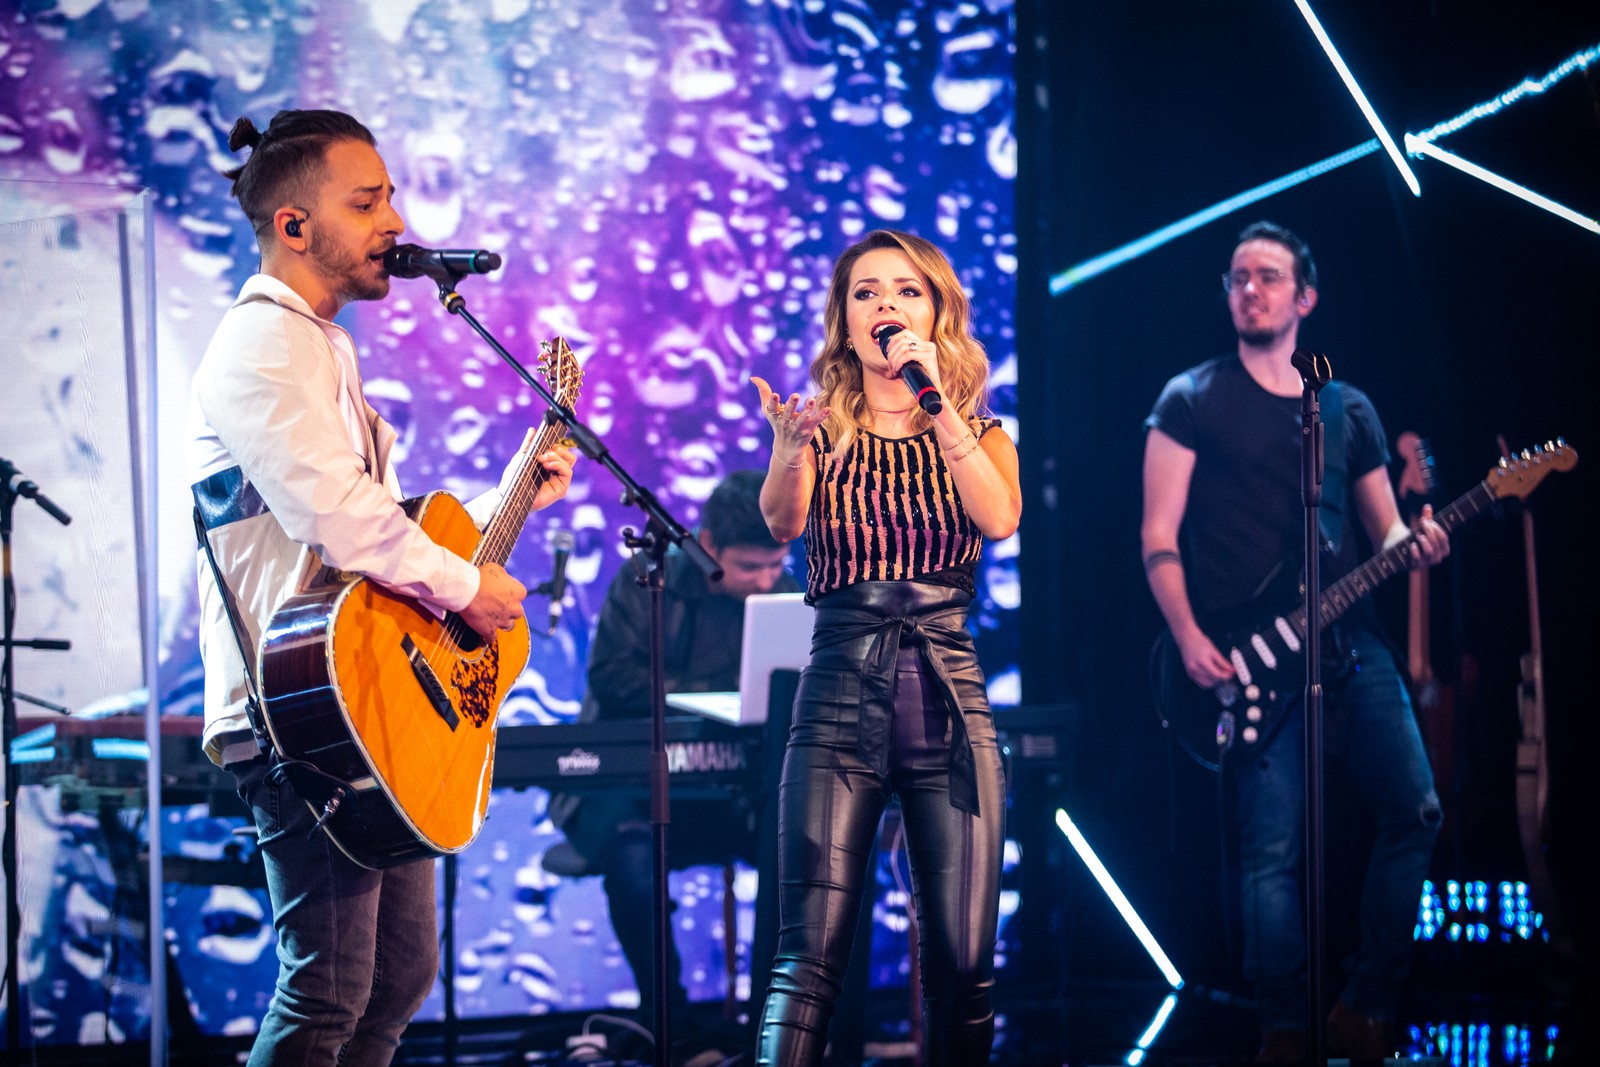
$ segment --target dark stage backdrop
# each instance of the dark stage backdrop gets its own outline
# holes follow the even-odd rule
[[[1266,217],[1307,238],[1322,271],[1321,300],[1300,338],[1374,399],[1390,442],[1407,429],[1432,439],[1446,500],[1462,494],[1497,461],[1497,433],[1518,449],[1565,434],[1583,457],[1575,472],[1551,476],[1532,497],[1541,581],[1553,805],[1549,852],[1575,932],[1592,946],[1592,910],[1575,890],[1592,832],[1596,565],[1586,525],[1595,508],[1596,277],[1600,277],[1600,237],[1436,162],[1412,160],[1423,194],[1414,198],[1382,151],[1220,217],[1052,297],[1049,278],[1238,194],[1370,140],[1371,131],[1293,4],[1254,0],[1224,5],[1028,4],[1019,49],[1020,203],[1038,205],[1039,216],[1020,226],[1019,340],[1027,381],[1020,414],[1036,430],[1023,448],[1027,544],[1022,573],[1035,593],[1026,607],[1022,659],[1026,700],[1082,697],[1088,752],[1062,796],[1186,978],[1218,988],[1238,988],[1220,923],[1214,778],[1184,757],[1161,731],[1145,686],[1145,653],[1161,625],[1138,561],[1143,420],[1169,376],[1234,347],[1220,280],[1240,228]],[[1522,878],[1511,789],[1517,731],[1517,661],[1529,643],[1520,522],[1513,508],[1464,531],[1435,582],[1435,665],[1459,687],[1456,761],[1436,770],[1452,817],[1435,864],[1438,877]],[[1341,3],[1313,4],[1394,137],[1452,118],[1600,43],[1600,15],[1591,4]],[[1438,143],[1591,217],[1600,215],[1600,97],[1593,66]],[[1113,917],[1106,935],[1079,924],[1074,974],[1157,977]],[[1403,582],[1379,599],[1392,635],[1404,639]]]
[[[504,270],[460,286],[477,318],[530,364],[539,339],[564,335],[587,370],[579,412],[626,466],[689,527],[721,475],[764,464],[768,437],[748,376],[804,392],[832,258],[870,228],[917,231],[945,248],[975,303],[974,321],[994,365],[993,406],[1015,434],[1013,32],[1010,3],[567,0],[329,4],[152,2],[7,5],[0,37],[0,181],[16,215],[57,213],[87,187],[155,190],[161,384],[161,688],[168,715],[199,715],[200,671],[194,646],[194,553],[181,460],[188,377],[218,319],[258,259],[252,235],[217,172],[240,161],[226,151],[227,130],[241,114],[263,127],[280,107],[341,107],[369,123],[397,184],[409,240],[436,247],[488,247],[504,254]],[[464,858],[464,1012],[525,1013],[626,1002],[632,983],[612,943],[595,883],[558,884],[537,866],[551,833],[541,799],[500,798],[483,845]],[[465,499],[490,486],[540,409],[534,398],[472,333],[438,306],[431,283],[397,281],[388,301],[346,309],[370,398],[400,430],[399,471],[411,492],[444,487]],[[574,529],[573,598],[556,635],[539,645],[502,714],[506,725],[568,722],[578,710],[592,622],[607,583],[625,561],[620,528],[641,523],[601,467],[581,464],[568,503],[535,516],[509,566],[531,585],[549,574],[548,529]],[[265,898],[259,891],[172,885],[168,892],[184,983],[204,1030],[251,1030],[274,967]],[[30,986],[49,997],[48,1042],[142,1032],[136,997],[106,1009],[104,939],[66,950],[72,930],[49,930],[29,948]],[[997,704],[1019,701],[1017,541],[987,552],[973,622]],[[79,872],[63,875],[80,926],[117,908],[113,873],[97,864],[92,830],[44,817],[23,833],[67,840]],[[172,812],[171,848],[192,858],[219,856],[229,835],[202,810]],[[77,707],[101,697],[39,658],[25,661],[28,691]],[[686,966],[697,997],[721,991],[709,921]],[[28,382],[13,397],[59,395],[68,382]],[[24,413],[48,440],[53,413]],[[752,883],[740,884],[746,923]]]

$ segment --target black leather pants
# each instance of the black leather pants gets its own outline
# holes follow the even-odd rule
[[[868,878],[867,863],[883,812],[892,795],[900,799],[918,921],[925,1061],[930,1067],[988,1063],[994,1024],[990,1002],[1002,856],[1005,792],[996,735],[974,649],[964,626],[967,596],[953,589],[899,582],[861,583],[819,600],[812,661],[801,679],[780,787],[780,928],[778,949],[758,1040],[758,1064],[773,1067],[820,1065],[836,998],[840,991]],[[883,764],[876,769],[859,754],[863,720],[888,714]],[[962,810],[952,802],[952,780],[970,774],[964,797],[975,783],[976,811]],[[890,624],[899,637],[895,648],[870,647]],[[874,696],[875,681],[862,666],[875,662],[888,691]]]

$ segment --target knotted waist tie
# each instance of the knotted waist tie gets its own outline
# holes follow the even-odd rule
[[[950,802],[957,810],[978,815],[978,794],[974,757],[963,711],[987,712],[988,706],[975,648],[965,624],[970,595],[957,588],[909,581],[865,581],[846,586],[817,599],[810,667],[860,673],[857,757],[878,775],[889,775],[891,721],[896,692],[896,660],[901,646],[915,646],[936,681],[952,724],[949,760]],[[963,709],[958,682],[968,692],[967,707]]]

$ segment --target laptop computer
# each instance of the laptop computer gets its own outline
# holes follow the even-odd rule
[[[771,673],[780,669],[802,670],[809,661],[814,609],[805,603],[803,593],[754,594],[746,599],[741,649],[739,692],[670,693],[665,697],[668,707],[736,725],[750,725],[766,723]]]

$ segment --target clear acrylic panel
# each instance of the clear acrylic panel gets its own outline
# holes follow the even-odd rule
[[[11,498],[9,579],[14,639],[36,645],[15,648],[7,710],[16,878],[6,880],[7,901],[20,917],[20,929],[5,936],[16,963],[4,987],[7,1046],[163,1041],[150,1027],[164,1005],[164,966],[152,967],[161,903],[151,895],[151,856],[159,857],[159,822],[151,819],[156,709],[150,695],[156,654],[153,544],[153,293],[149,256],[150,197],[98,186],[0,181],[0,318],[7,326],[0,357],[0,456],[11,464],[13,489],[30,481],[70,522],[23,496]],[[15,986],[26,1009],[12,1019],[10,997]]]

